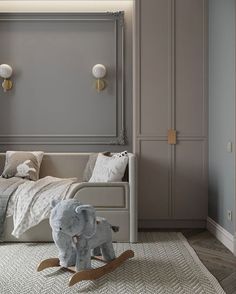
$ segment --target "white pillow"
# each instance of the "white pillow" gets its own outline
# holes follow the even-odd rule
[[[96,162],[92,175],[92,176],[89,181],[90,182],[118,182],[122,181],[128,161],[128,155],[120,157],[119,157],[115,155],[111,157],[104,156],[103,154],[99,153]]]

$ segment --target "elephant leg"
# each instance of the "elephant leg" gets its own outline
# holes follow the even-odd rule
[[[75,247],[70,236],[68,236],[62,232],[60,231],[53,231],[53,239],[57,247],[59,252],[58,257],[60,261],[60,265],[63,267],[65,267],[74,266],[76,261],[76,252]]]
[[[108,242],[106,243],[105,243],[101,245],[102,253],[104,260],[109,261],[110,261],[116,258],[112,242]]]
[[[92,250],[92,255],[95,256],[101,256],[102,254],[101,255],[101,250],[100,246],[96,247]]]
[[[92,268],[91,267],[91,249],[87,244],[87,242],[83,242],[81,239],[77,245],[77,249],[76,247],[77,252],[76,259],[76,270],[79,271],[80,271]]]

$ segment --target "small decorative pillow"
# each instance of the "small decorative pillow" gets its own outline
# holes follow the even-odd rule
[[[95,166],[96,161],[99,153],[93,153],[89,155],[89,157],[88,161],[84,170],[83,177],[83,182],[88,182],[92,176],[93,171]],[[110,153],[111,152],[103,152],[102,154],[106,156],[111,156]]]
[[[91,179],[90,178],[89,182],[117,182],[122,181],[128,161],[128,154],[125,155],[120,157],[117,153],[111,157],[104,156],[103,154],[99,153],[96,162]]]
[[[34,180],[34,181],[38,180],[39,176],[40,167],[44,153],[40,151],[38,152],[34,152],[12,151],[7,151],[6,154],[6,158],[4,170],[2,174],[2,177],[6,178],[17,177],[25,178],[30,180]]]

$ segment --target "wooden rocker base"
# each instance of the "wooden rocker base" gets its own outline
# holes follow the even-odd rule
[[[120,255],[120,256],[109,262],[107,262],[98,257],[94,257],[92,258],[103,262],[107,264],[100,267],[94,269],[90,269],[77,272],[74,267],[63,268],[70,271],[74,273],[72,277],[70,278],[69,282],[69,286],[72,286],[77,283],[84,280],[95,280],[113,271],[118,267],[124,263],[127,259],[134,257],[134,253],[132,250],[128,250],[124,252]],[[49,259],[44,260],[37,266],[37,271],[41,271],[47,268],[54,267],[60,267],[58,258],[51,258]]]

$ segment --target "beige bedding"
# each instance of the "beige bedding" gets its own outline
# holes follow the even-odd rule
[[[12,194],[16,191],[19,186],[20,185],[26,181],[20,178],[12,178],[8,180],[4,179],[5,178],[0,178],[0,239],[2,239],[2,237],[4,230],[4,225],[7,212],[7,210],[8,204]]]
[[[49,218],[51,209],[50,204],[53,199],[61,199],[59,200],[67,199],[73,197],[73,192],[79,184],[76,178],[64,179],[48,176],[35,182],[33,181],[26,181],[20,184],[10,199],[7,211],[7,216],[13,216],[14,227],[12,235],[18,238],[26,231],[30,228],[40,223],[43,219]]]
[[[30,180],[28,180],[16,177],[14,177],[7,179],[0,177],[0,195],[12,195],[16,190],[19,186],[20,185],[28,181]]]

